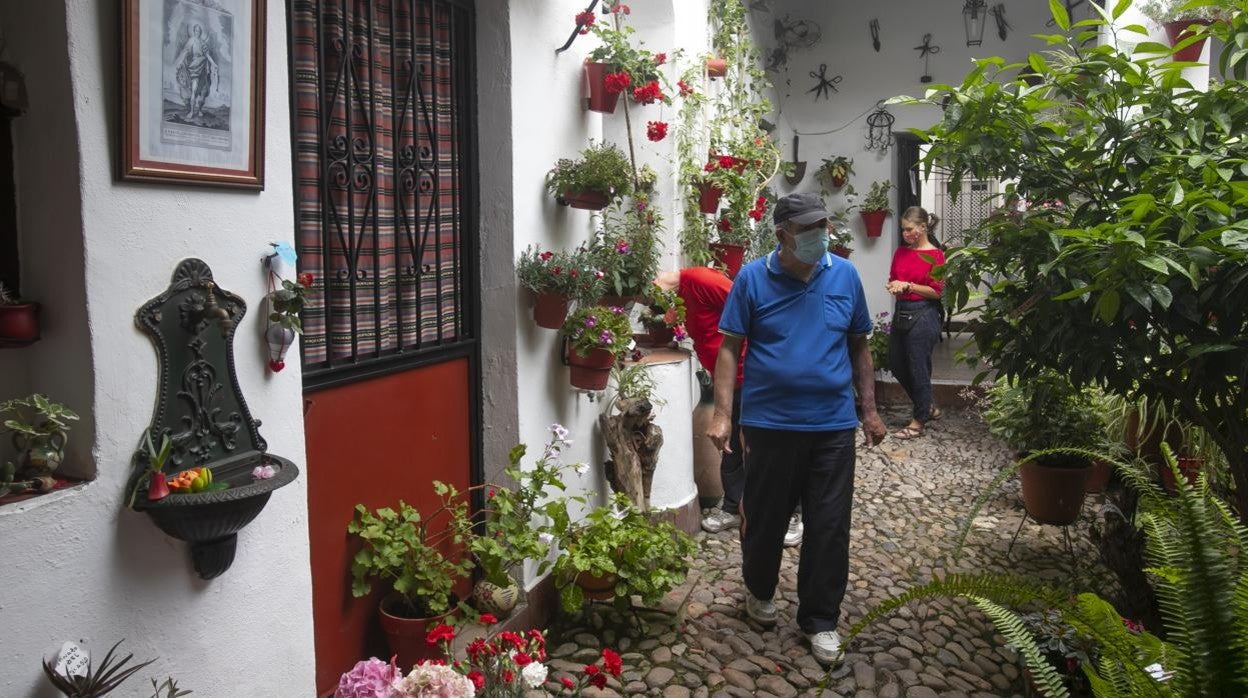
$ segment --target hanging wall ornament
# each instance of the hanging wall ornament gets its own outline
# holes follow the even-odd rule
[[[990,11],[995,21],[999,38],[1003,41],[1007,41],[1008,31],[1013,28],[1007,21],[1005,15],[1005,8],[1003,3],[998,3],[992,7]]]
[[[267,366],[274,372],[279,372],[285,368],[284,358],[301,329],[299,315],[303,308],[306,293],[315,281],[310,273],[299,273],[294,281],[282,280],[276,269],[283,262],[293,264],[296,258],[293,249],[287,243],[272,244],[276,251],[263,258],[269,292],[266,296],[267,308],[267,320],[264,334],[269,361]]]
[[[836,75],[829,79],[826,74],[827,68],[827,64],[820,64],[818,72],[810,71],[809,76],[818,80],[818,83],[808,91],[808,93],[815,92],[815,101],[821,96],[826,100],[830,98],[830,92],[839,92],[836,86],[843,79],[841,75]]]
[[[878,18],[874,18],[870,20],[869,27],[874,51],[878,53],[881,49],[880,30],[880,24]]]
[[[882,154],[888,151],[892,143],[892,135],[891,130],[896,118],[887,110],[882,101],[877,103],[875,111],[867,117],[868,131],[868,139],[866,147],[869,150],[877,150]]]
[[[932,39],[932,35],[928,33],[923,36],[922,45],[914,47],[915,50],[920,52],[920,56],[924,61],[924,73],[920,79],[920,83],[929,83],[933,81],[929,70],[929,59],[930,55],[937,54],[941,52],[941,46],[931,44]]]
[[[962,10],[967,46],[978,46],[982,44],[982,39],[988,12],[987,0],[964,0],[964,5]]]

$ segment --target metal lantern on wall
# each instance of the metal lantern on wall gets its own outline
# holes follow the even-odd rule
[[[988,10],[986,0],[965,0],[962,11],[966,36],[966,46],[981,46]]]

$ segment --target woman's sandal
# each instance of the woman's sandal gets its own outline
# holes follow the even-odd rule
[[[902,440],[908,440],[917,438],[923,435],[923,430],[920,428],[916,428],[907,426],[891,434],[895,439]]]
[[[943,415],[943,411],[933,406],[929,411],[929,421],[935,421],[940,419]]]

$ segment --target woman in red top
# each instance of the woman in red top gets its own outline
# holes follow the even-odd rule
[[[931,355],[940,333],[943,314],[940,300],[944,283],[932,277],[933,268],[944,264],[943,252],[928,238],[939,219],[920,207],[914,206],[906,210],[901,218],[902,235],[905,245],[896,250],[891,264],[887,291],[897,298],[889,340],[889,359],[890,369],[913,403],[912,418],[908,425],[893,434],[896,439],[911,439],[922,435],[925,423],[940,416],[940,411],[932,405],[931,374]]]

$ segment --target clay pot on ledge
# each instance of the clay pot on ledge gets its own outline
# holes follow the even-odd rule
[[[25,346],[40,339],[40,329],[38,313],[39,305],[34,302],[0,305],[0,347],[11,346]]]
[[[615,596],[615,587],[619,580],[618,576],[614,574],[598,575],[587,572],[577,574],[574,581],[581,589],[586,599],[600,601],[612,600]]]
[[[533,312],[534,321],[539,327],[556,330],[561,329],[568,314],[570,299],[566,296],[555,293],[538,293],[536,297]]]
[[[588,92],[587,103],[587,108],[591,111],[608,114],[614,113],[621,93],[607,90],[605,82],[605,78],[609,71],[607,64],[595,62],[585,62],[584,69]]]
[[[1181,20],[1163,23],[1163,28],[1172,47],[1193,35],[1188,29],[1191,25],[1201,25],[1208,26],[1212,22],[1202,19],[1195,19],[1191,20]],[[1203,37],[1176,52],[1173,56],[1173,61],[1192,62],[1199,60],[1207,39]]]
[[[659,348],[666,347],[674,341],[675,335],[675,329],[662,322],[646,324],[648,342],[651,347]]]
[[[410,667],[422,660],[442,658],[443,654],[440,646],[430,646],[426,641],[426,636],[429,630],[444,622],[451,611],[437,615],[417,618],[408,617],[402,598],[399,594],[392,592],[384,597],[378,607],[378,612],[381,626],[386,635],[391,654],[397,656],[398,666]],[[452,596],[450,608],[454,609],[459,601]]]

